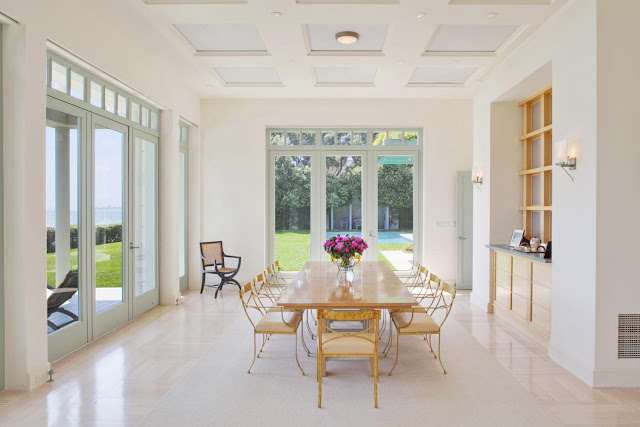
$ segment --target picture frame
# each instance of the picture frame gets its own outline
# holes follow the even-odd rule
[[[524,237],[525,230],[521,229],[523,230],[514,230],[510,241],[509,246],[511,248],[519,247]]]

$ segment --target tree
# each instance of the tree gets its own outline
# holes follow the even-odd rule
[[[404,164],[387,164],[378,166],[378,204],[381,206],[388,206],[390,209],[390,215],[399,220],[399,228],[408,228],[412,227],[413,211],[413,166]]]
[[[276,229],[290,229],[293,222],[297,222],[298,229],[309,229],[310,221],[310,211],[311,173],[310,157],[304,156],[277,156],[275,162],[275,201]]]

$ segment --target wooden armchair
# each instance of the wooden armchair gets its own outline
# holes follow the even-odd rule
[[[237,280],[233,279],[240,270],[241,261],[241,257],[230,255],[224,253],[222,241],[214,241],[210,242],[200,242],[202,265],[202,279],[201,294],[205,286],[216,287],[215,298],[217,298],[218,293],[223,286],[228,283],[235,284],[241,290],[241,286]],[[220,279],[220,283],[216,285],[205,285],[206,274],[216,274]],[[237,267],[227,267],[225,264],[225,258],[233,258],[238,260]]]

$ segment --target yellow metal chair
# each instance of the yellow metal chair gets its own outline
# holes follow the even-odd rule
[[[436,292],[436,297],[430,307],[415,307],[410,310],[405,310],[391,313],[391,320],[396,329],[397,334],[396,341],[396,358],[393,366],[389,373],[391,375],[397,364],[399,357],[399,340],[401,335],[419,335],[424,336],[432,353],[438,358],[444,373],[447,373],[440,356],[441,340],[441,327],[449,316],[456,294],[456,289],[446,283],[442,282],[441,288],[440,292]],[[431,335],[438,335],[438,352],[436,356],[431,343]],[[438,312],[442,310],[442,318],[438,323],[433,317],[434,313]],[[394,328],[390,328],[391,335]]]
[[[408,288],[412,288],[419,279],[420,267],[421,267],[420,263],[416,260],[414,260],[409,271],[409,275],[405,278],[404,283]]]
[[[353,358],[370,358],[370,369],[374,379],[374,406],[378,408],[378,395],[377,391],[378,375],[378,333],[380,314],[380,310],[348,311],[318,310],[318,343],[317,366],[318,396],[318,407],[321,407],[322,399],[322,377],[326,370],[326,357]],[[326,320],[347,321],[369,321],[367,329],[357,332],[345,332],[333,330],[326,325]]]
[[[254,284],[248,283],[239,290],[239,295],[242,302],[243,308],[253,328],[254,354],[252,363],[247,372],[251,374],[251,369],[267,341],[267,337],[271,335],[295,335],[295,356],[296,362],[303,375],[306,375],[298,360],[297,344],[298,336],[297,338],[298,329],[302,319],[302,313],[298,311],[287,311],[282,309],[282,307],[265,307],[253,291]],[[262,335],[263,341],[260,352],[257,352],[256,335]]]

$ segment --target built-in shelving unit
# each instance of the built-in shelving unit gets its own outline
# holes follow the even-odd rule
[[[522,177],[523,193],[523,202],[519,209],[523,215],[523,226],[527,239],[537,235],[544,242],[548,242],[551,237],[552,198],[551,191],[552,169],[552,117],[551,110],[552,90],[551,85],[532,95],[518,104],[522,108],[523,120],[523,133],[518,139],[523,145],[523,168],[518,174]]]

